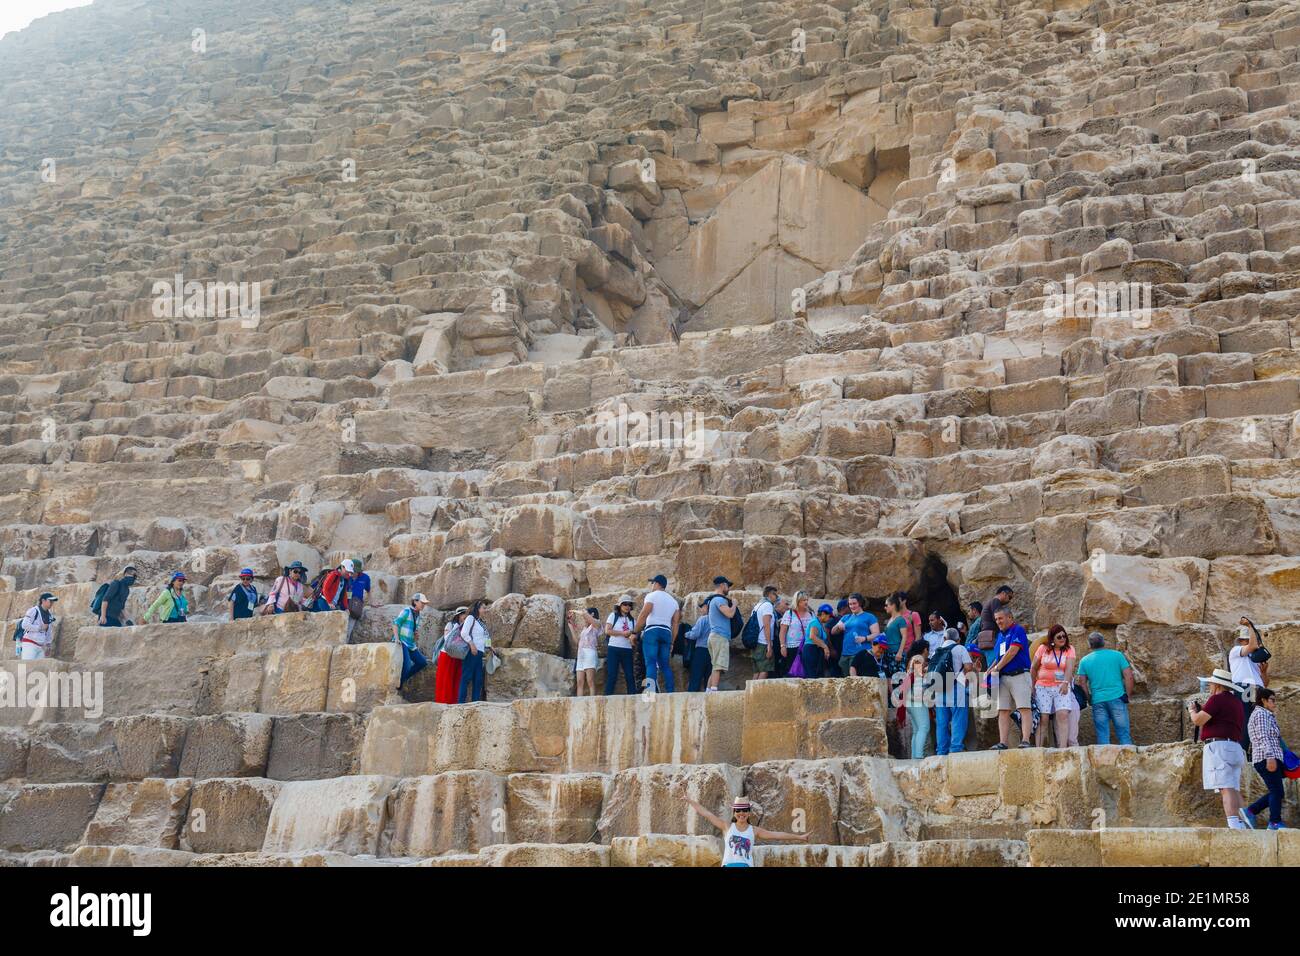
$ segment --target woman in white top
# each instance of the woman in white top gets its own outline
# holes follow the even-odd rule
[[[53,628],[56,619],[52,613],[52,605],[59,599],[49,592],[43,592],[35,606],[27,611],[22,620],[22,633],[18,643],[18,657],[23,660],[40,660],[46,657],[53,640]]]
[[[724,833],[722,867],[753,867],[752,856],[756,838],[768,840],[787,840],[809,843],[809,833],[797,834],[763,829],[752,824],[750,803],[741,797],[734,800],[732,806],[732,820],[729,825],[719,817],[711,813],[695,800],[687,798],[687,802],[702,816]]]
[[[780,632],[779,648],[781,655],[775,659],[778,677],[786,677],[807,636],[813,617],[808,605],[809,601],[808,594],[801,590],[794,595],[791,608],[782,618]]]
[[[604,631],[608,637],[607,652],[607,669],[604,692],[606,696],[613,694],[620,668],[623,672],[627,694],[637,693],[633,667],[633,641],[635,636],[636,622],[632,616],[633,602],[631,596],[624,595],[606,620]]]
[[[468,652],[462,663],[462,672],[459,691],[459,702],[464,704],[467,700],[480,701],[485,700],[485,661],[490,645],[490,637],[481,620],[481,609],[489,603],[484,600],[473,602],[461,628],[461,633],[469,645]]]

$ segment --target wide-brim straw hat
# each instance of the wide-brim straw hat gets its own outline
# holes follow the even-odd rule
[[[1229,671],[1221,669],[1215,669],[1210,677],[1202,677],[1197,679],[1203,684],[1216,684],[1225,687],[1238,693],[1244,693],[1243,689],[1232,681],[1232,677]]]

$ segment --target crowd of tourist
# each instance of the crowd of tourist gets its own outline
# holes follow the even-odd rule
[[[663,574],[650,578],[639,611],[631,594],[622,596],[606,615],[594,606],[568,612],[564,623],[573,642],[577,696],[595,695],[605,644],[603,694],[626,693],[674,693],[673,655],[682,657],[689,692],[718,692],[736,650],[749,655],[754,679],[880,677],[890,681],[892,703],[911,758],[962,753],[968,745],[972,709],[996,716],[998,740],[990,749],[1008,750],[1016,726],[1019,747],[1077,747],[1081,713],[1090,708],[1097,744],[1132,745],[1129,705],[1135,684],[1132,664],[1098,632],[1088,634],[1088,654],[1078,654],[1065,627],[1054,623],[1040,641],[1032,641],[1016,617],[1013,588],[1004,584],[985,602],[973,601],[952,625],[935,609],[922,618],[902,591],[885,597],[883,623],[860,593],[815,605],[805,590],[786,596],[770,585],[746,616],[731,595],[733,582],[719,574],[690,627]],[[1266,808],[1269,828],[1282,828],[1283,779],[1300,776],[1300,759],[1284,746],[1276,714],[1279,698],[1267,686],[1269,653],[1255,624],[1245,616],[1223,667],[1201,681],[1207,699],[1188,703],[1188,717],[1203,748],[1203,787],[1220,792],[1228,827],[1253,827]],[[391,622],[391,639],[402,649],[402,684],[433,663],[436,702],[450,704],[485,700],[486,678],[502,665],[482,616],[487,600],[454,609],[428,657],[416,639],[429,599],[418,592]],[[346,611],[349,642],[364,614],[372,586],[361,559],[352,557],[308,580],[308,568],[296,561],[284,567],[265,596],[258,593],[253,570],[245,567],[226,599],[230,620],[294,612]],[[16,656],[25,661],[45,658],[53,640],[57,596],[45,591],[24,615],[14,633]],[[100,586],[90,607],[101,627],[126,627],[125,610],[138,570],[128,565],[120,576]],[[185,573],[174,572],[147,607],[142,622],[182,623],[190,616]],[[746,810],[737,804],[731,825],[705,814],[734,841],[736,857],[747,857],[754,833],[778,840],[787,836],[748,828]],[[1266,788],[1265,796],[1243,807],[1240,779],[1248,760]]]

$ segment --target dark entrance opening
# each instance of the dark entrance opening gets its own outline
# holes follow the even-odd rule
[[[928,630],[928,614],[936,612],[942,616],[950,627],[955,627],[963,615],[958,595],[949,582],[947,566],[936,555],[930,554],[926,556],[919,583],[908,592],[909,607],[921,614],[924,627]]]

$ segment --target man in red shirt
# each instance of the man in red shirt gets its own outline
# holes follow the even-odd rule
[[[1188,707],[1189,716],[1200,732],[1200,738],[1203,743],[1203,788],[1220,792],[1228,827],[1245,830],[1246,826],[1239,814],[1242,804],[1240,789],[1242,772],[1245,762],[1245,753],[1240,743],[1245,718],[1243,705],[1237,695],[1242,691],[1232,682],[1230,672],[1216,668],[1211,677],[1199,679],[1208,687],[1210,696],[1203,706],[1194,700]]]

